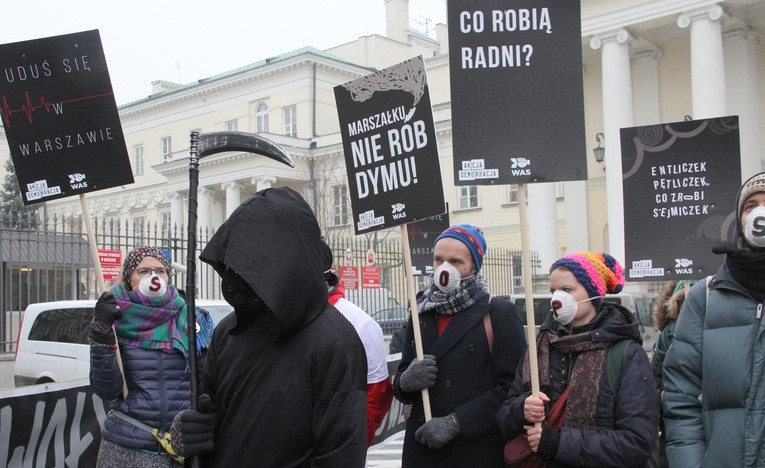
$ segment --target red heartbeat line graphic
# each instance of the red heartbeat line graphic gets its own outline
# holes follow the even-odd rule
[[[427,238],[430,233],[436,237],[442,232],[440,231],[436,232],[432,231],[426,231],[419,227],[410,225],[408,228],[409,235],[413,238]]]
[[[25,103],[18,108],[12,109],[8,103],[7,97],[3,94],[2,99],[2,106],[0,109],[0,114],[3,118],[7,127],[11,126],[10,118],[13,114],[20,113],[25,114],[29,124],[33,123],[32,114],[39,109],[43,109],[50,114],[52,107],[57,115],[62,113],[64,104],[112,95],[114,93],[107,93],[64,100],[57,102],[50,102],[41,96],[38,101],[40,103],[36,106],[28,92],[24,91]]]

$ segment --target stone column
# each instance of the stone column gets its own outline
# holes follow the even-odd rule
[[[723,33],[724,54],[726,63],[727,106],[729,114],[739,116],[741,151],[742,181],[757,173],[762,171],[762,161],[760,127],[760,105],[758,97],[758,75],[757,50],[759,43],[759,34],[750,27],[746,26]]]
[[[557,226],[557,208],[555,183],[529,183],[528,188],[528,218],[530,238],[529,246],[532,251],[539,252],[540,267],[536,272],[542,276],[549,271],[549,266],[559,257],[559,248]]]
[[[236,208],[240,206],[241,202],[241,191],[244,185],[231,181],[233,182],[227,182],[221,185],[221,188],[225,190],[225,206],[226,220]]]
[[[211,206],[210,223],[213,229],[213,234],[216,229],[221,226],[227,217],[225,214],[224,201],[221,195],[216,193],[215,195],[211,196],[210,202]]]
[[[678,26],[682,28],[690,27],[691,55],[691,81],[693,109],[693,119],[699,119],[724,116],[727,112],[725,89],[725,77],[721,25],[726,15],[722,7],[717,5],[681,14],[677,21]]]
[[[625,262],[623,198],[621,152],[619,143],[620,139],[619,128],[634,126],[632,83],[630,70],[629,45],[635,39],[625,29],[594,35],[589,44],[594,49],[602,49],[603,123],[604,121],[606,181],[608,220],[608,245],[606,249],[620,262]]]
[[[198,191],[197,229],[209,233],[211,228],[211,222],[210,211],[211,205],[210,200],[212,193],[210,189],[202,186]]]
[[[634,117],[635,125],[647,125],[661,123],[658,69],[658,62],[662,56],[662,51],[658,47],[650,46],[634,52],[631,56],[632,72],[632,77],[634,84]]]
[[[170,223],[171,221],[170,231],[173,236],[180,235],[182,227],[187,225],[187,220],[185,215],[184,217],[184,198],[177,192],[175,192],[170,195],[171,210],[170,211]]]
[[[563,183],[564,189],[564,211],[565,215],[566,243],[565,248],[566,252],[583,251],[589,250],[589,227],[587,221],[587,214],[586,181],[570,181]]]
[[[272,177],[263,176],[259,177],[253,177],[250,182],[256,186],[256,191],[265,190],[263,189],[271,188],[272,184],[276,182],[276,178]]]

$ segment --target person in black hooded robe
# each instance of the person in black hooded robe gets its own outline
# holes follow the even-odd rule
[[[217,325],[203,370],[204,393],[210,396],[212,417],[204,420],[205,394],[200,397],[199,411],[189,410],[178,416],[174,425],[174,442],[185,455],[203,453],[203,466],[306,466],[363,467],[366,454],[366,383],[367,367],[363,345],[349,322],[329,304],[320,247],[320,230],[312,210],[299,194],[287,187],[262,190],[234,211],[214,235],[199,257],[220,273],[223,297],[236,309]],[[212,428],[203,424],[211,420]]]

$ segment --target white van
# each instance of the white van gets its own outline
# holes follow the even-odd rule
[[[94,311],[96,300],[69,300],[63,301],[30,304],[25,311],[20,326],[14,366],[14,382],[16,387],[28,385],[88,378],[89,374],[90,354],[88,335]],[[226,301],[213,300],[196,300],[195,305],[209,311],[215,325],[233,309]]]
[[[654,344],[659,335],[652,322],[651,311],[652,302],[658,296],[653,293],[621,292],[622,293],[606,295],[605,301],[619,304],[632,311],[638,321],[643,341],[643,347],[650,357],[652,353]],[[533,293],[535,322],[537,326],[542,324],[551,308],[550,302],[552,297],[551,293]],[[522,294],[514,294],[507,296],[499,296],[514,302],[519,310],[523,324],[527,325],[526,312],[526,296]]]
[[[387,309],[396,306],[401,306],[393,296],[392,292],[385,288],[377,288],[375,289],[367,289],[345,290],[345,298],[349,301],[355,304],[365,311],[368,315],[373,316],[382,309]]]

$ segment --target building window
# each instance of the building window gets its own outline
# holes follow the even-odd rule
[[[476,185],[471,185],[469,186],[462,186],[458,187],[459,193],[459,209],[478,208],[478,194]]]
[[[519,201],[519,194],[518,190],[519,184],[511,184],[508,186],[507,199],[507,204],[517,204]],[[528,183],[525,186],[525,194],[528,195]]]
[[[333,206],[333,226],[343,226],[349,224],[349,211],[347,189],[346,185],[334,185],[332,189],[333,198],[332,202]]]
[[[133,147],[134,161],[134,174],[139,175],[143,174],[144,170],[144,150],[143,145],[136,145]]]
[[[234,119],[235,120],[230,120],[225,122],[225,130],[228,131],[238,131],[238,120]]]
[[[144,242],[144,217],[134,217],[133,220],[133,229],[134,245],[142,246]]]
[[[255,113],[256,121],[256,127],[255,131],[259,133],[262,132],[269,132],[269,120],[268,107],[266,103],[262,102],[257,105]]]
[[[518,185],[519,184],[510,184],[508,187],[508,203],[513,204],[517,204],[519,200]]]
[[[283,108],[284,127],[284,135],[292,137],[297,137],[297,130],[296,126],[297,122],[296,113],[296,105],[291,105]]]
[[[171,137],[165,137],[161,139],[161,146],[162,162],[165,163],[172,161],[172,152]]]

